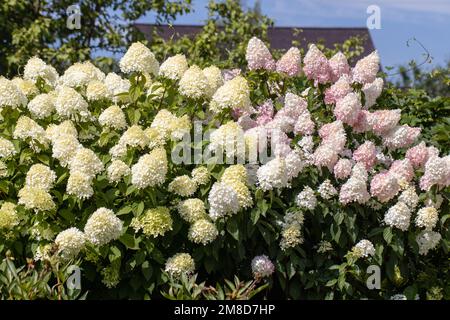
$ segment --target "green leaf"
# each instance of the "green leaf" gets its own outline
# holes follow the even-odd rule
[[[124,215],[125,215],[131,212],[132,211],[132,207],[128,205],[128,206],[123,207],[120,209],[119,210],[116,214],[117,216]]]
[[[153,269],[151,265],[150,265],[148,261],[144,261],[141,266],[142,272],[144,276],[147,281],[150,280],[151,277],[153,273]]]
[[[330,280],[324,285],[328,287],[334,286],[337,282],[339,280],[335,279],[331,279],[333,280]]]
[[[126,233],[124,233],[119,239],[119,241],[123,244],[124,244],[127,249],[136,250],[138,250],[140,241],[134,238],[134,236]]]
[[[239,241],[239,228],[236,219],[229,219],[227,223],[227,230],[232,236],[235,240]]]
[[[260,217],[260,212],[259,208],[254,208],[251,212],[251,220],[254,226],[255,225],[258,221]]]
[[[392,238],[393,236],[391,227],[386,227],[383,232],[383,237],[387,244],[390,244],[392,240]]]

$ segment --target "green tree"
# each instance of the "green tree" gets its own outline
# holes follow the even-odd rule
[[[157,22],[171,22],[179,15],[189,12],[191,7],[191,0],[175,0],[171,1],[159,0],[148,1],[144,0],[106,0],[82,1],[78,3],[81,13],[81,28],[70,30],[66,24],[68,16],[67,9],[74,4],[74,0],[9,0],[0,2],[0,74],[11,76],[20,72],[19,66],[23,66],[29,57],[37,55],[61,70],[76,61],[90,59],[96,52],[96,62],[104,67],[111,67],[113,58],[101,56],[103,52],[116,53],[124,50],[137,30],[131,26],[133,22],[151,11],[156,13]]]
[[[159,60],[163,60],[171,55],[182,53],[186,54],[192,63],[201,65],[214,64],[224,68],[233,67],[242,67],[246,65],[245,58],[245,53],[247,44],[251,37],[256,36],[263,40],[267,41],[267,31],[269,27],[273,26],[273,21],[266,16],[262,15],[257,5],[254,9],[245,9],[240,0],[227,0],[225,1],[210,1],[208,5],[208,19],[206,20],[201,32],[194,38],[188,36],[184,36],[178,39],[171,39],[166,41],[159,36],[157,28],[155,28],[152,37],[151,49],[157,56]]]
[[[397,86],[409,88],[422,89],[426,91],[430,96],[435,97],[439,96],[450,97],[450,60],[443,66],[438,66],[429,71],[425,71],[413,61],[407,66],[400,66],[399,69],[400,79],[396,82]]]

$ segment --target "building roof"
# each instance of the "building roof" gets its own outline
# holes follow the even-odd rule
[[[329,48],[333,48],[335,43],[341,43],[353,36],[360,36],[363,40],[364,51],[361,56],[369,55],[375,49],[369,31],[366,27],[335,28],[321,27],[273,27],[268,29],[268,37],[271,49],[282,49],[286,50],[290,48],[293,40],[297,40],[302,48],[307,49],[307,45],[311,43],[316,43],[323,41],[324,45]],[[153,28],[158,27],[158,32],[163,39],[168,40],[172,38],[175,40],[183,36],[194,36],[202,30],[203,26],[199,25],[161,25],[136,23],[135,27],[144,34],[147,39],[150,40]]]

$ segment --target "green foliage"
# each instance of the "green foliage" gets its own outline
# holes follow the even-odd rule
[[[400,80],[396,81],[397,86],[405,88],[412,88],[425,91],[429,96],[434,97],[442,96],[447,98],[450,97],[450,60],[445,65],[436,67],[429,71],[425,71],[413,61],[406,66],[399,67]]]
[[[76,3],[71,0],[42,0],[38,1],[22,0],[1,1],[0,8],[0,74],[11,76],[20,73],[20,69],[30,57],[37,55],[61,71],[74,62],[83,61],[95,57],[97,62],[105,68],[110,68],[114,65],[111,53],[121,53],[138,31],[130,24],[151,11],[156,12],[157,22],[163,22],[172,21],[176,16],[189,12],[191,0],[178,0],[174,1],[156,0],[151,1],[141,0],[124,1],[110,0],[83,1]],[[81,29],[68,29],[66,23],[68,16],[66,10],[73,4],[79,4],[81,12]]]
[[[208,19],[203,27],[201,32],[193,38],[190,36],[184,36],[177,40],[164,41],[157,33],[156,28],[152,38],[151,49],[156,54],[159,59],[163,60],[170,56],[181,52],[188,56],[191,62],[199,65],[203,67],[213,64],[221,68],[241,67],[245,66],[245,53],[247,44],[251,37],[256,36],[263,40],[267,40],[267,29],[274,24],[271,20],[256,10],[247,10],[243,9],[239,0],[226,0],[224,1],[210,1],[208,7]]]
[[[379,99],[378,108],[400,108],[402,111],[402,118],[401,122],[403,123],[422,128],[422,136],[427,142],[436,146],[445,154],[449,152],[450,148],[450,97],[443,96],[431,97],[426,91],[419,89],[406,89],[408,90],[399,89],[391,85],[383,93],[382,97]]]
[[[67,289],[64,283],[68,279],[67,265],[62,267],[37,264],[34,264],[32,260],[29,260],[28,264],[17,268],[13,259],[6,257],[0,264],[0,300],[34,300],[38,299],[61,300],[86,299],[86,293],[80,297],[81,290],[75,289]]]
[[[172,300],[197,300],[201,299],[212,300],[249,300],[269,287],[269,283],[264,284],[260,284],[260,280],[255,280],[243,282],[236,275],[233,282],[227,279],[223,280],[226,284],[222,285],[218,282],[215,287],[211,286],[207,286],[205,282],[202,282],[198,284],[196,282],[198,275],[196,274],[191,276],[183,275],[181,279],[176,280],[164,273],[163,278],[168,278],[168,286],[167,291],[162,291],[161,294],[166,298]]]

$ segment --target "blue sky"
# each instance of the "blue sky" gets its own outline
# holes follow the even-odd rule
[[[381,56],[383,66],[394,66],[406,63],[413,59],[419,62],[423,61],[423,51],[417,43],[412,43],[407,47],[407,40],[414,37],[424,45],[433,57],[433,65],[438,64],[443,65],[445,61],[450,60],[450,0],[297,0],[261,0],[262,12],[274,20],[276,26],[314,27],[357,27],[366,26],[366,21],[369,16],[366,12],[368,5],[379,5],[381,12],[381,30],[370,30],[372,39]],[[209,0],[192,0],[194,12],[178,18],[175,24],[202,24],[207,17],[206,7]],[[139,20],[141,22],[152,22],[152,17],[148,16]],[[244,0],[245,5],[252,7],[255,0]]]

